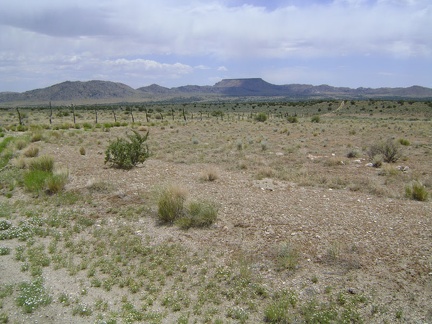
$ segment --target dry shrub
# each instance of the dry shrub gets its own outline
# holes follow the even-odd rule
[[[63,190],[69,178],[69,172],[66,170],[61,170],[56,172],[49,177],[48,177],[46,181],[47,192],[51,194],[54,194],[59,192]]]
[[[28,141],[21,139],[20,139],[15,142],[15,145],[18,150],[22,150],[24,148],[28,145]]]
[[[218,170],[214,167],[208,167],[201,173],[200,178],[201,180],[206,181],[214,181],[218,179],[219,178],[219,174]]]
[[[261,180],[265,178],[271,178],[275,176],[275,171],[273,168],[269,167],[263,167],[258,170],[257,175],[258,180]]]
[[[39,152],[39,148],[36,146],[31,146],[24,152],[24,156],[29,157],[34,157],[38,156]]]

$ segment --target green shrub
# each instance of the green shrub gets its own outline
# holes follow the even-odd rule
[[[128,140],[123,138],[119,138],[115,141],[110,144],[105,152],[105,163],[110,163],[112,166],[124,169],[129,169],[135,166],[139,163],[143,163],[149,156],[149,152],[148,147],[145,143],[148,137],[149,133],[148,131],[145,136],[141,136],[137,131],[133,131],[134,135],[127,135]]]
[[[393,163],[400,159],[402,155],[402,153],[399,145],[394,141],[389,139],[389,140],[372,145],[369,149],[367,153],[371,161],[372,160],[373,160],[375,156],[380,155],[382,155],[383,161],[389,163]]]
[[[258,113],[255,117],[255,120],[259,122],[265,122],[267,119],[267,114],[263,112]]]
[[[199,202],[191,202],[188,207],[186,213],[176,221],[176,224],[180,226],[181,228],[186,229],[193,227],[201,228],[211,226],[216,220],[218,211],[216,207],[213,203],[205,201],[201,201]]]
[[[187,193],[183,188],[176,186],[170,186],[162,192],[158,202],[158,218],[161,223],[167,223],[171,224],[178,219],[184,215],[184,204],[186,197]]]
[[[40,157],[39,157],[32,160],[29,164],[29,169],[32,171],[41,171],[48,172],[52,173],[54,166],[54,159],[50,156],[45,155]]]
[[[409,140],[401,138],[397,141],[402,145],[405,146],[409,146],[410,144]]]
[[[426,201],[428,198],[429,193],[428,193],[427,189],[421,182],[417,181],[413,181],[410,185],[405,188],[405,193],[407,198],[414,200],[421,201]]]
[[[298,123],[298,118],[295,116],[288,116],[287,119],[289,123]]]
[[[316,115],[314,116],[312,116],[311,121],[313,123],[319,123],[320,121],[320,116]]]

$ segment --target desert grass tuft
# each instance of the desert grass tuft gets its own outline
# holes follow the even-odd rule
[[[218,170],[214,167],[208,167],[203,171],[202,172],[200,176],[200,179],[204,181],[214,181],[218,179],[219,178],[219,174]]]
[[[299,256],[299,252],[297,248],[290,243],[283,243],[278,249],[276,256],[276,261],[277,269],[280,270],[288,270],[292,271],[296,269],[298,266]]]
[[[175,185],[171,185],[162,192],[159,198],[158,203],[158,218],[161,223],[166,223],[171,224],[178,219],[184,215],[184,203],[186,199],[187,195],[187,191],[183,188],[179,186]]]
[[[208,227],[216,221],[217,217],[218,210],[214,203],[206,201],[198,201],[196,202],[191,202],[188,206],[187,210],[183,216],[176,221],[176,223],[179,227],[183,229],[187,229],[193,227],[200,228],[204,227]]]
[[[413,181],[411,184],[405,187],[405,193],[406,197],[413,200],[422,201],[427,201],[428,199],[429,194],[426,187],[421,182],[417,181]]]
[[[31,146],[24,152],[24,156],[27,157],[37,157],[39,153],[39,148],[36,146]]]
[[[46,183],[47,191],[48,193],[53,194],[57,193],[63,190],[68,180],[69,176],[69,172],[67,170],[63,170],[55,173],[46,179]]]
[[[29,169],[32,171],[37,171],[52,172],[54,168],[54,159],[50,156],[45,155],[34,159],[29,162]]]

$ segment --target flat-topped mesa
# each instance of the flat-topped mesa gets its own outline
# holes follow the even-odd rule
[[[267,87],[272,85],[261,78],[242,78],[240,79],[224,79],[214,85],[214,87],[259,87],[265,86]]]

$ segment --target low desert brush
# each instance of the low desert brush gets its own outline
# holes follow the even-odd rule
[[[133,130],[134,135],[128,135],[127,138],[129,139],[119,138],[110,144],[105,152],[105,163],[110,163],[112,166],[125,169],[129,169],[135,166],[140,163],[144,163],[144,161],[150,156],[149,152],[148,147],[145,143],[148,138],[149,132],[142,136],[138,132]]]
[[[389,140],[375,144],[371,145],[367,153],[372,162],[376,156],[382,156],[383,162],[389,163],[393,163],[399,160],[402,156],[402,152],[400,147],[398,143],[390,139]]]

